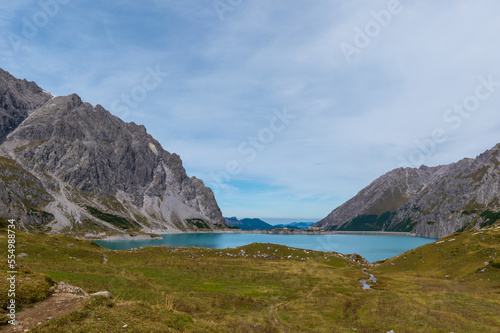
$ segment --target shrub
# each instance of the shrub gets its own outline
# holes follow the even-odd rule
[[[112,224],[122,229],[140,229],[140,225],[134,221],[130,221],[123,217],[115,215],[102,212],[96,208],[90,206],[86,206],[87,211],[93,216],[101,220]]]

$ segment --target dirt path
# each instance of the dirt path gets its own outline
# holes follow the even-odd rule
[[[48,320],[50,320],[71,312],[77,309],[81,306],[81,303],[86,297],[68,293],[57,293],[47,299],[39,303],[36,303],[33,307],[27,308],[16,314],[16,320],[21,324],[17,326],[10,325],[0,326],[0,332],[24,332],[32,329],[40,325]]]

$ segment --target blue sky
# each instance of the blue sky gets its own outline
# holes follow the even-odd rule
[[[189,175],[203,179],[213,190],[225,216],[319,220],[382,174],[399,166],[440,165],[475,156],[499,143],[500,67],[499,3],[491,0],[476,2],[461,0],[443,3],[432,1],[273,1],[253,0],[179,1],[157,0],[134,1],[18,0],[0,4],[0,66],[17,77],[34,81],[55,95],[78,94],[89,103],[101,105],[124,120],[144,125],[166,150],[180,154]]]

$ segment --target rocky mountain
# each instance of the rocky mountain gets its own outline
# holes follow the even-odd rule
[[[84,102],[75,94],[56,98],[32,82],[17,79],[0,69],[0,185],[0,216],[5,219],[16,218],[21,229],[83,234],[98,234],[104,232],[160,232],[165,231],[211,229],[225,227],[225,222],[211,190],[199,179],[187,176],[179,156],[165,151],[159,143],[148,134],[144,126],[124,122],[107,111],[100,105],[94,106]]]
[[[275,228],[275,227],[257,218],[245,218],[240,220],[235,217],[230,217],[232,218],[225,218],[227,225],[231,226],[238,227],[243,230],[269,230]]]
[[[433,237],[443,237],[457,231],[477,229],[492,224],[500,218],[500,144],[473,159],[467,158],[453,164],[435,167],[401,168],[391,171],[377,179],[351,199],[333,211],[326,217],[315,225],[330,230],[371,230],[415,232],[418,236]]]
[[[236,217],[235,216],[233,217],[224,217],[226,224],[231,227],[238,227],[238,229],[240,224],[241,226],[241,221]]]
[[[29,113],[42,105],[52,98],[51,94],[38,87],[34,82],[29,82],[26,80],[19,80],[0,68],[0,142],[4,141],[7,135],[11,132],[28,117]]]

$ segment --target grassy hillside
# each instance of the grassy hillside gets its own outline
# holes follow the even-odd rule
[[[17,261],[23,268],[19,283],[25,306],[47,297],[50,286],[55,282],[64,281],[90,292],[108,290],[116,297],[112,300],[89,298],[80,310],[47,322],[37,328],[35,332],[285,332],[366,332],[496,332],[500,326],[500,264],[500,231],[498,227],[482,231],[456,234],[386,261],[374,267],[349,260],[338,254],[303,250],[269,244],[253,244],[235,249],[214,249],[157,247],[125,251],[112,251],[98,246],[94,243],[57,235],[17,233],[17,253],[27,253]],[[369,290],[363,290],[358,280],[369,276],[361,271],[363,267],[376,276],[379,282]],[[5,264],[2,260],[0,275],[0,302],[5,305]],[[6,257],[6,233],[0,230],[0,256]]]

